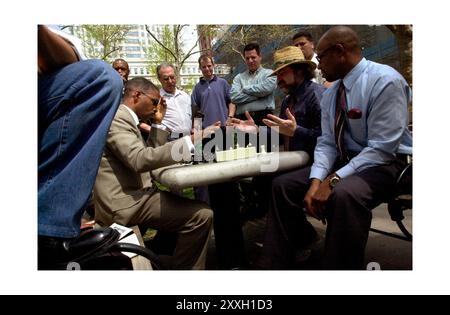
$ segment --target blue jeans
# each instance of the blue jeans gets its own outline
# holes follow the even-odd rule
[[[38,81],[38,234],[53,237],[69,238],[78,236],[80,232],[80,223],[84,208],[92,191],[109,128],[120,102],[123,85],[122,80],[116,71],[107,63],[97,60],[87,60],[68,65],[49,75],[40,75]]]

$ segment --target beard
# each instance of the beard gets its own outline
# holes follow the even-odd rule
[[[285,94],[286,94],[286,95],[291,93],[292,88],[293,87],[289,85],[283,80],[281,81],[279,81],[278,84],[279,89]]]

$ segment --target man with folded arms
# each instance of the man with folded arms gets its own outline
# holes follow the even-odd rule
[[[274,93],[276,86],[276,82],[275,78],[268,76],[273,72],[261,66],[262,57],[259,45],[256,43],[250,43],[245,46],[243,50],[244,59],[248,69],[238,75],[234,78],[230,93],[232,102],[236,105],[236,117],[240,119],[246,119],[245,112],[248,111],[257,125],[262,125],[262,120],[268,114],[272,114],[275,108]]]

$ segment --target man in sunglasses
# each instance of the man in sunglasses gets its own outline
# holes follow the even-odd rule
[[[94,188],[95,218],[99,224],[109,226],[114,222],[127,226],[138,225],[142,231],[151,228],[165,232],[177,233],[176,247],[173,256],[173,269],[204,269],[208,241],[212,227],[212,212],[206,204],[198,201],[185,199],[170,193],[159,191],[153,186],[150,171],[154,169],[178,163],[182,157],[176,155],[182,148],[183,160],[190,159],[193,148],[194,136],[189,135],[171,142],[167,142],[169,132],[155,127],[151,129],[147,145],[142,137],[138,127],[140,120],[151,120],[154,125],[160,124],[166,111],[166,104],[155,85],[145,78],[140,77],[128,80],[123,100],[111,125]]]
[[[272,220],[270,240],[266,237],[263,249],[271,264],[267,268],[281,268],[294,262],[295,252],[304,239],[302,235],[308,226],[303,207],[310,216],[328,224],[324,251],[323,264],[324,269],[364,269],[364,253],[372,217],[371,209],[386,201],[394,189],[397,176],[404,165],[398,155],[412,153],[412,139],[408,127],[408,105],[411,100],[410,88],[402,76],[391,67],[372,62],[363,58],[360,42],[356,33],[350,27],[338,26],[330,29],[322,37],[317,46],[319,67],[327,81],[336,81],[330,89],[325,92],[321,101],[322,117],[322,134],[318,139],[314,154],[313,166],[279,176],[273,181],[272,190],[271,210],[278,221]]]

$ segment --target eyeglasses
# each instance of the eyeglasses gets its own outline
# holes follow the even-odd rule
[[[151,96],[146,93],[142,91],[136,91],[150,98],[152,102],[153,106],[156,106],[161,102],[162,96],[160,98],[156,99],[157,98],[152,98]]]
[[[316,56],[317,61],[320,63],[322,59],[323,59],[326,54],[339,45],[340,44],[335,44],[331,46],[326,49],[320,54]]]
[[[161,80],[165,82],[174,81],[176,80],[176,76],[168,76],[166,77],[162,77]]]

